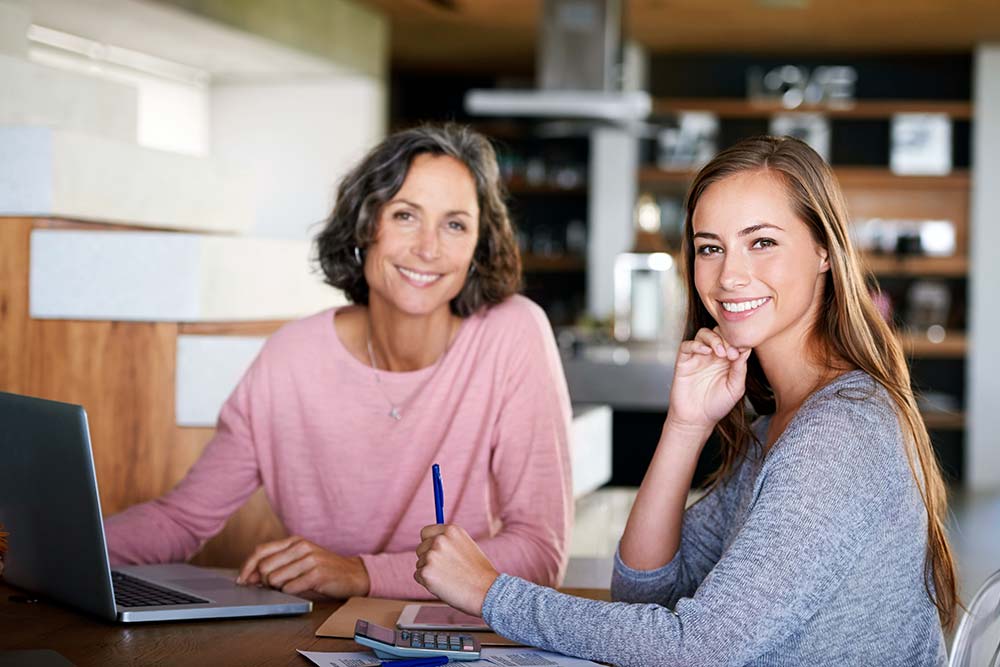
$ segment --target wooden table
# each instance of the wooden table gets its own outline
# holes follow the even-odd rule
[[[314,610],[308,615],[259,619],[219,620],[133,624],[109,624],[49,601],[30,603],[14,601],[11,596],[24,596],[23,592],[0,582],[0,651],[19,649],[52,649],[77,665],[194,665],[217,666],[240,665],[283,665],[302,667],[312,664],[297,654],[296,649],[319,651],[354,651],[363,649],[351,640],[315,637],[315,631],[342,602],[334,601],[314,603]],[[569,589],[565,592],[597,599],[609,599],[607,590]]]

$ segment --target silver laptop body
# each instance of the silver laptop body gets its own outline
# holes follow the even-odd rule
[[[0,392],[0,523],[9,534],[2,578],[8,583],[87,611],[109,621],[132,622],[302,614],[312,610],[312,602],[269,589],[237,586],[231,578],[209,569],[181,564],[110,567],[108,558],[86,413],[80,406]],[[146,597],[129,597],[116,604],[114,582],[124,576],[133,578],[132,586],[148,590],[160,603],[149,605]],[[124,585],[118,585],[119,599],[124,595]]]

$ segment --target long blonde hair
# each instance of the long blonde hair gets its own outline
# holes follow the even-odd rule
[[[888,392],[894,404],[907,447],[907,458],[926,510],[928,543],[924,566],[924,582],[927,593],[937,609],[942,626],[948,630],[954,624],[958,599],[954,561],[944,527],[947,508],[947,491],[912,390],[908,365],[899,339],[874,306],[868,287],[868,275],[849,237],[847,209],[840,187],[829,165],[806,144],[796,139],[765,136],[746,139],[719,154],[697,174],[687,194],[684,236],[684,263],[688,293],[688,310],[685,338],[690,340],[702,327],[713,328],[717,324],[700,300],[694,285],[693,213],[700,199],[710,185],[739,173],[765,171],[777,177],[786,188],[793,211],[807,224],[816,242],[828,251],[830,269],[826,274],[822,303],[811,334],[827,368],[836,369],[842,364],[865,371]],[[721,465],[709,479],[715,484],[727,477],[753,446],[760,446],[750,427],[744,403],[740,402],[717,426],[722,440]],[[757,414],[774,414],[774,395],[755,354],[751,354],[748,365],[746,397]]]

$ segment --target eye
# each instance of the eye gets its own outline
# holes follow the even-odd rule
[[[393,219],[403,221],[410,221],[414,217],[410,211],[404,210],[400,210],[393,213]]]
[[[723,249],[721,247],[714,245],[702,245],[697,248],[696,253],[703,256],[709,256],[715,254],[723,253]]]
[[[760,238],[756,239],[752,245],[753,248],[765,248],[772,247],[777,245],[776,241],[770,238]]]

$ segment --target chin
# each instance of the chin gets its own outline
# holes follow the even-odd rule
[[[393,306],[397,309],[411,316],[428,316],[437,312],[443,308],[449,310],[453,295],[446,298],[442,296],[435,298],[402,298],[393,300]]]
[[[762,334],[753,327],[742,324],[735,325],[723,322],[718,325],[724,339],[731,345],[740,348],[753,348],[758,346],[766,338]]]

